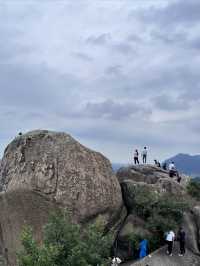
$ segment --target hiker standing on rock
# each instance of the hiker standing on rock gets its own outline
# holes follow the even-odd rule
[[[179,242],[180,246],[180,251],[179,256],[183,256],[185,253],[185,240],[186,236],[185,232],[181,226],[178,232],[177,238]]]
[[[137,148],[134,153],[134,162],[135,164],[139,164],[139,158],[138,160],[139,154]]]
[[[147,147],[144,147],[144,148],[141,155],[142,155],[143,164],[146,164],[147,160]]]
[[[172,256],[173,243],[175,238],[175,235],[173,231],[171,229],[168,233],[167,231],[166,238],[166,242],[168,246],[167,253],[169,256]]]

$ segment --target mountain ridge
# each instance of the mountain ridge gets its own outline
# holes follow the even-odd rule
[[[199,154],[195,155],[191,155],[186,153],[178,153],[178,154],[172,157],[165,160],[165,161],[168,165],[170,162],[170,161],[174,161],[175,164],[177,168],[180,172],[194,177],[199,176],[200,176],[200,156]]]

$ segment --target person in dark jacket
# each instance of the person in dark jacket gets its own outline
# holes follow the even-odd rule
[[[138,160],[139,154],[139,153],[137,149],[134,151],[134,162],[135,164],[139,164],[139,158]]]
[[[183,256],[185,253],[185,246],[186,234],[182,227],[181,226],[178,232],[178,235],[177,235],[180,246],[180,251],[179,256]]]

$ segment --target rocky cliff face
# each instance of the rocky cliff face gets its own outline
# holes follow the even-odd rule
[[[156,195],[163,195],[167,194],[173,196],[173,195],[184,198],[190,200],[190,198],[186,191],[186,187],[190,179],[190,178],[184,175],[181,176],[182,178],[180,183],[177,182],[176,178],[170,178],[168,172],[163,170],[158,167],[150,165],[141,165],[137,166],[123,167],[117,171],[117,176],[122,188],[122,191],[125,204],[128,210],[128,215],[123,227],[119,234],[118,239],[118,248],[119,256],[126,258],[130,256],[128,246],[129,238],[132,233],[140,233],[151,236],[152,232],[145,229],[145,225],[146,221],[137,216],[135,212],[134,199],[135,195],[133,192],[135,187],[139,187],[152,193]],[[187,236],[187,247],[191,250],[193,254],[197,254],[200,255],[199,248],[199,244],[200,212],[198,205],[196,207],[194,204],[190,211],[186,212],[184,215],[183,227],[186,232]],[[151,266],[154,261],[152,262],[144,260],[143,264],[139,263],[135,265],[142,265],[146,266],[145,262],[149,262]],[[163,266],[171,265],[163,262]],[[156,266],[160,264],[155,264]]]
[[[19,246],[19,238],[23,225],[26,223],[33,227],[36,236],[41,239],[42,226],[46,222],[50,210],[59,208],[68,210],[73,220],[79,223],[84,223],[92,220],[100,216],[104,221],[106,226],[110,228],[120,223],[125,214],[120,185],[116,177],[113,173],[109,160],[99,153],[86,148],[70,136],[64,133],[59,133],[42,130],[43,131],[34,131],[17,137],[7,146],[1,163],[0,176],[1,193],[0,198],[0,229],[0,246],[3,254],[6,249],[8,254],[6,255],[11,262],[11,266],[15,266],[15,253]]]

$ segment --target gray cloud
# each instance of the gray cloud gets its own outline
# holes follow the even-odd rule
[[[87,54],[82,52],[76,52],[72,54],[74,56],[86,62],[92,62],[93,60],[93,58]]]
[[[86,105],[84,113],[89,116],[97,118],[102,118],[112,119],[116,120],[127,119],[131,117],[140,116],[142,115],[143,117],[147,116],[151,113],[149,110],[142,107],[133,102],[130,102],[120,103],[109,99],[103,102],[97,103],[92,103],[90,102]]]
[[[68,132],[78,138],[80,142],[105,153],[112,161],[126,161],[131,148],[146,145],[151,149],[152,158],[164,158],[173,152],[195,152],[200,144],[198,127],[200,95],[199,69],[200,65],[199,56],[199,29],[200,23],[198,1],[152,1],[134,2],[134,11],[130,14],[129,0],[119,1],[105,4],[105,0],[90,4],[77,0],[76,3],[56,3],[52,1],[45,1],[41,3],[3,4],[0,13],[0,90],[1,150],[18,131],[25,131],[37,128],[46,128]],[[169,147],[169,143],[174,143],[173,148]],[[166,135],[170,136],[166,144]],[[187,133],[179,136],[182,131]]]
[[[190,107],[190,102],[187,101],[187,99],[176,98],[172,98],[170,95],[164,94],[166,95],[161,95],[156,97],[152,100],[155,106],[156,107],[162,110],[173,111],[180,110],[184,110],[184,111],[189,109]]]
[[[151,22],[155,24],[159,24],[164,25],[166,28],[170,25],[175,25],[176,27],[179,25],[191,25],[197,22],[199,22],[200,18],[199,19],[200,7],[200,3],[198,0],[194,0],[186,1],[179,0],[177,1],[169,1],[167,5],[163,7],[162,6],[154,7],[149,8],[140,12],[140,16],[146,21]]]
[[[86,40],[86,41],[88,44],[97,45],[104,45],[110,42],[111,38],[110,34],[108,33],[103,33],[103,34],[96,36],[89,36]]]
[[[112,45],[111,47],[113,51],[113,48],[116,52],[121,53],[127,55],[125,54],[129,54],[133,52],[133,49],[130,44],[123,42],[119,43],[113,44]]]
[[[116,75],[117,76],[122,74],[122,66],[120,65],[115,65],[108,67],[105,71],[106,74],[111,75]]]

